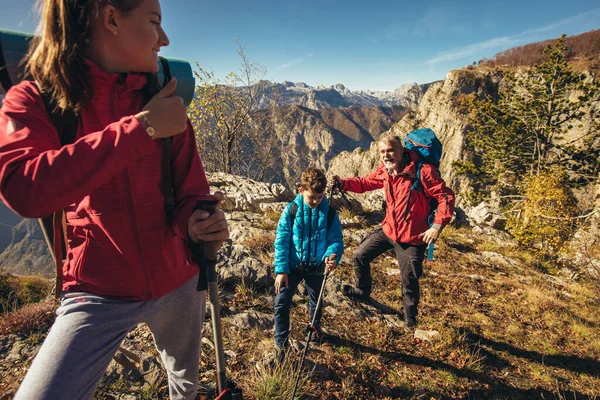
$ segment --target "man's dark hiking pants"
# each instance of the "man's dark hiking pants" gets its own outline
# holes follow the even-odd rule
[[[417,309],[420,297],[420,291],[418,279],[422,274],[422,268],[427,245],[413,245],[401,243],[397,243],[387,237],[380,227],[364,239],[354,253],[354,266],[356,287],[362,290],[364,294],[370,295],[372,288],[372,281],[370,267],[370,263],[377,257],[390,249],[394,249],[401,273],[401,277],[403,297],[404,313],[407,318],[415,318],[417,315]]]

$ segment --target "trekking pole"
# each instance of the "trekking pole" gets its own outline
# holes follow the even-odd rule
[[[207,257],[203,245],[196,244],[201,264],[206,267],[206,272],[211,310],[211,318],[215,351],[217,379],[217,400],[242,400],[242,390],[237,388],[227,380],[225,359],[224,355],[220,309],[219,294],[217,280],[216,263],[217,265],[216,254],[210,254],[211,258]],[[213,213],[218,202],[211,199],[197,201],[197,208]]]
[[[240,389],[230,387],[231,383],[227,380],[225,359],[224,356],[222,332],[219,297],[218,292],[217,275],[215,266],[216,262],[208,260],[205,265],[207,270],[207,277],[211,308],[211,315],[215,352],[218,389],[218,394],[217,399],[226,400],[242,400],[242,393]]]
[[[323,296],[327,279],[329,275],[329,271],[326,269],[322,285],[317,302],[312,320],[308,328],[308,334],[305,347],[302,354],[300,361],[292,395],[291,400],[295,398],[303,363],[308,350],[312,335],[315,329],[314,326],[322,304]],[[333,254],[329,255],[329,259],[334,259],[338,255]]]

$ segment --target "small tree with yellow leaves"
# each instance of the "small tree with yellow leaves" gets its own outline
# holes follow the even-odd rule
[[[557,167],[525,178],[523,186],[524,200],[513,203],[513,207],[509,212],[509,217],[507,223],[507,229],[521,244],[530,248],[544,258],[553,257],[567,242],[574,232],[577,226],[577,216],[580,211],[577,206],[576,200],[571,191],[565,171]]]

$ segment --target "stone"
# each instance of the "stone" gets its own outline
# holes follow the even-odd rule
[[[257,328],[261,330],[268,329],[272,327],[274,322],[271,314],[262,313],[257,311],[247,311],[226,319],[232,324],[242,329],[250,329]]]
[[[497,210],[493,209],[490,205],[485,202],[481,202],[481,203],[467,212],[467,215],[475,221],[479,225],[486,225],[499,230],[504,230],[507,219]]]
[[[239,283],[243,280],[246,283],[254,286],[267,288],[273,285],[274,279],[271,274],[272,266],[265,264],[255,256],[245,247],[237,244],[232,244],[230,240],[223,247],[219,253],[217,268],[219,282],[228,281],[232,283]]]
[[[414,338],[429,342],[434,340],[435,338],[439,336],[439,331],[435,330],[426,330],[416,329],[414,332]]]

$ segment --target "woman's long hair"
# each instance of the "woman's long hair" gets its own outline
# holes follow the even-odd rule
[[[39,30],[37,37],[31,43],[26,63],[26,74],[36,81],[41,91],[49,94],[59,110],[73,109],[76,113],[93,97],[93,88],[89,70],[84,60],[84,54],[91,32],[91,22],[106,5],[112,5],[123,13],[129,12],[138,6],[142,0],[40,0],[41,8]]]

